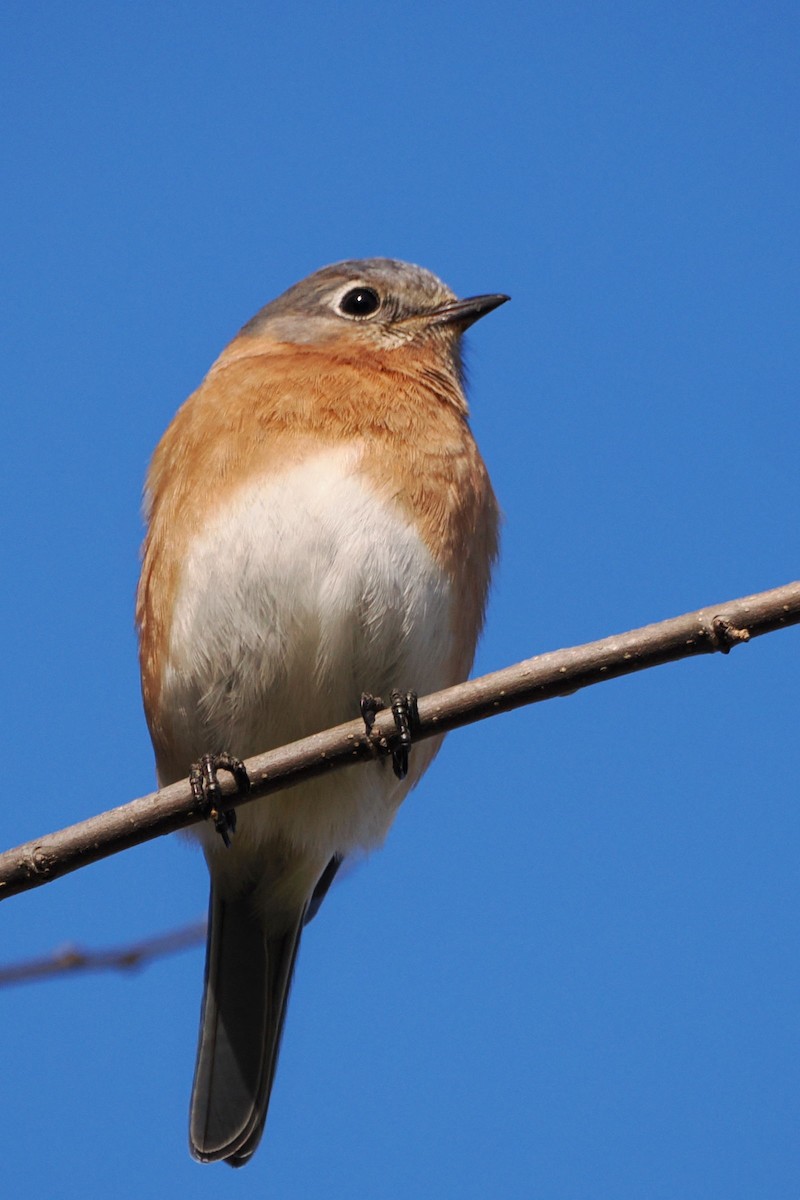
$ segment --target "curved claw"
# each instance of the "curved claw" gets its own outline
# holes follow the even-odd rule
[[[236,808],[224,808],[220,806],[221,790],[217,774],[218,770],[226,770],[233,776],[239,795],[245,795],[250,789],[250,781],[245,767],[242,761],[225,752],[206,754],[192,765],[189,780],[194,800],[207,818],[212,820],[226,847],[230,847],[232,837],[236,828]]]
[[[392,759],[394,772],[398,779],[403,780],[408,773],[409,752],[412,741],[412,733],[419,723],[418,704],[418,697],[415,691],[401,692],[396,690],[391,693],[391,708],[398,734],[398,744],[392,748]]]
[[[390,705],[398,737],[391,746],[384,738],[374,738],[374,744],[385,753],[390,754],[395,775],[401,780],[405,778],[408,772],[409,752],[412,741],[412,735],[419,723],[417,692],[392,690]],[[381,698],[370,693],[362,693],[360,707],[368,737],[371,737],[376,715],[387,707]]]

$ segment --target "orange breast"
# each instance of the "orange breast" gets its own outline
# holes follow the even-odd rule
[[[239,487],[262,475],[273,477],[324,447],[345,442],[361,445],[360,467],[379,496],[395,504],[415,523],[434,558],[452,579],[457,600],[452,615],[457,661],[453,661],[453,679],[463,678],[469,669],[482,622],[491,565],[497,550],[498,511],[488,476],[467,424],[466,405],[457,379],[435,355],[409,349],[375,352],[342,344],[291,346],[240,336],[225,350],[198,390],[182,406],[155,452],[146,485],[148,525],[137,604],[143,696],[156,749],[164,735],[159,709],[161,671],[168,651],[172,609],[182,566],[191,540]]]

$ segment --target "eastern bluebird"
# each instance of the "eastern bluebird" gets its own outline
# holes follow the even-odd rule
[[[401,686],[428,693],[464,680],[471,667],[497,548],[498,510],[486,469],[468,427],[460,339],[466,328],[509,298],[498,293],[459,300],[437,277],[418,267],[385,258],[342,262],[316,272],[264,307],[223,351],[198,389],[181,407],[155,452],[145,486],[146,534],[137,603],[143,697],[161,785],[177,781],[208,751],[224,750],[243,759],[355,717],[361,693],[387,694]],[[290,985],[302,929],[317,909],[344,857],[380,844],[402,799],[428,767],[442,739],[415,746],[406,778],[398,778],[383,758],[315,779],[240,809],[235,837],[207,822],[197,827],[212,878],[203,1009],[190,1115],[190,1147],[195,1159],[242,1165],[253,1155],[263,1131]]]

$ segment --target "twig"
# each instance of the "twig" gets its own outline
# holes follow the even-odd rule
[[[800,622],[800,581],[785,586],[718,605],[584,645],[547,653],[420,699],[414,742],[525,705],[573,693],[587,686],[686,657],[728,650],[757,636]],[[0,855],[0,900],[40,885],[78,868],[145,841],[199,822],[204,817],[187,781],[183,781]],[[362,720],[355,720],[248,760],[246,764],[251,783],[249,795],[237,797],[227,780],[221,787],[230,808],[352,763],[374,759],[376,743],[384,748],[391,746],[396,727],[390,710],[378,713],[369,736]]]
[[[137,968],[154,959],[202,944],[206,935],[206,921],[199,921],[180,929],[121,947],[99,950],[91,950],[72,945],[63,946],[50,955],[26,960],[0,967],[0,987],[15,984],[39,980],[70,972],[114,969],[128,971]]]

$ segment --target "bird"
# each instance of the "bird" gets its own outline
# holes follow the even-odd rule
[[[161,786],[232,764],[241,783],[245,758],[374,711],[383,695],[425,694],[465,680],[471,668],[498,549],[499,510],[487,470],[469,427],[462,350],[463,331],[510,298],[497,292],[461,299],[430,271],[388,257],[342,261],[316,271],[267,304],[234,337],[175,416],[153,454],[144,489],[145,536],[136,606],[143,701]],[[429,766],[442,738],[414,745],[407,765],[383,756],[248,803],[235,816],[193,826],[206,857],[211,879],[204,996],[190,1110],[189,1149],[196,1160],[242,1166],[250,1160],[263,1133],[299,941],[343,861],[381,845],[401,802]]]

